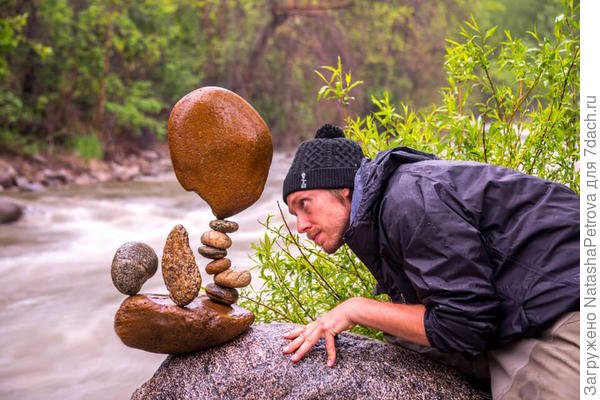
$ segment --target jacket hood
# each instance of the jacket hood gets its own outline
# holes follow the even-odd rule
[[[385,183],[391,174],[402,164],[431,160],[440,160],[437,156],[407,147],[397,147],[378,153],[373,160],[367,159],[363,159],[361,166],[358,171],[362,183],[363,191],[357,215],[364,215],[379,197],[386,186]]]

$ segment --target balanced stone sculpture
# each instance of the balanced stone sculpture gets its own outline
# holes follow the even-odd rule
[[[244,332],[254,322],[254,314],[234,304],[239,296],[237,289],[248,285],[251,280],[250,272],[231,268],[231,261],[225,257],[233,242],[227,234],[238,230],[238,224],[224,219],[247,208],[259,198],[264,188],[273,153],[271,137],[267,126],[255,110],[245,101],[233,92],[217,87],[204,87],[189,93],[176,103],[169,118],[168,131],[169,149],[176,177],[184,189],[195,192],[207,202],[217,219],[209,223],[211,230],[201,236],[199,254],[213,260],[206,267],[206,272],[214,276],[214,282],[206,285],[206,296],[198,297],[201,284],[201,277],[190,246],[187,232],[182,225],[177,225],[168,236],[163,252],[162,263],[163,278],[170,295],[141,294],[126,298],[115,315],[115,331],[125,345],[152,352],[176,354],[200,350],[226,342]],[[147,277],[131,289],[119,290],[126,294],[136,294]]]
[[[206,285],[206,295],[212,300],[219,303],[227,305],[235,303],[239,296],[238,292],[235,288],[241,288],[250,284],[251,276],[249,272],[245,270],[237,270],[231,269],[231,261],[226,258],[226,249],[230,247],[232,242],[227,233],[233,233],[239,228],[238,224],[232,221],[222,220],[213,220],[208,225],[213,229],[201,235],[201,242],[204,246],[200,246],[198,250],[201,255],[214,261],[207,263],[205,270],[208,274],[214,275],[214,283]]]

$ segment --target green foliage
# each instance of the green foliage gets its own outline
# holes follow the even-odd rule
[[[255,313],[258,319],[263,322],[282,321],[306,324],[328,311],[343,300],[356,296],[373,298],[371,292],[375,282],[373,277],[348,247],[344,246],[333,255],[327,257],[312,243],[300,239],[299,235],[292,233],[287,224],[276,226],[271,222],[271,216],[268,216],[263,224],[267,231],[258,244],[252,244],[255,251],[253,259],[260,270],[259,276],[263,284],[262,288],[243,289],[240,304]],[[382,333],[357,325],[352,332],[382,339]]]
[[[76,134],[71,137],[69,146],[73,152],[77,154],[85,160],[88,161],[92,159],[103,159],[103,146],[101,141],[96,134],[84,135],[80,135]]]
[[[363,83],[363,81],[352,81],[352,76],[351,72],[344,73],[340,56],[337,58],[337,67],[325,66],[320,67],[331,73],[328,79],[322,73],[317,70],[314,72],[326,83],[318,90],[317,101],[338,99],[343,106],[347,106],[355,98],[350,95],[350,91],[359,85]]]
[[[513,37],[509,31],[504,31],[504,40],[497,45],[489,44],[496,32],[496,27],[483,32],[473,18],[461,28],[461,41],[449,40],[446,55],[447,86],[441,90],[443,103],[429,112],[415,112],[403,103],[398,107],[391,104],[387,94],[380,98],[372,97],[375,110],[370,115],[347,119],[347,135],[360,142],[366,155],[371,157],[381,150],[402,145],[434,153],[446,158],[492,163],[562,183],[578,192],[579,186],[579,172],[576,167],[579,155],[578,141],[579,123],[579,28],[577,8],[567,2],[564,14],[557,18],[554,38],[540,38],[533,32],[536,43],[528,47],[523,40]]]
[[[407,104],[394,105],[386,93],[380,97],[372,97],[374,111],[364,117],[347,118],[345,134],[360,143],[366,156],[373,157],[377,152],[396,146],[407,146],[439,155],[447,159],[478,161],[501,165],[565,184],[577,191],[579,187],[578,155],[579,109],[579,40],[578,7],[566,1],[564,14],[557,18],[553,38],[540,38],[534,33],[536,43],[530,46],[505,31],[503,41],[492,41],[497,29],[482,30],[473,18],[461,28],[461,40],[449,40],[446,58],[447,86],[442,89],[443,102],[428,112],[415,112]],[[260,321],[287,321],[305,324],[344,300],[354,296],[370,297],[373,279],[366,269],[346,247],[327,257],[310,243],[304,242],[290,232],[287,225],[274,226],[268,217],[265,223],[268,232],[254,247],[254,256],[263,286],[257,290],[245,292],[243,304],[254,312]],[[344,87],[337,84],[342,78],[342,67],[339,61],[337,67],[328,67],[335,79],[320,78],[326,82],[327,97],[347,105],[353,83],[343,80]],[[375,332],[358,327],[362,333],[377,337]],[[504,74],[503,80],[497,79],[498,74]]]
[[[165,136],[165,123],[156,119],[155,114],[159,113],[163,107],[162,103],[152,95],[151,90],[152,84],[148,81],[139,81],[135,82],[129,87],[125,87],[119,79],[113,75],[109,81],[109,93],[114,92],[115,94],[111,96],[114,100],[109,101],[106,106],[107,110],[110,114],[114,115],[119,125],[130,132],[134,135],[140,135],[144,129],[148,129],[160,138]]]

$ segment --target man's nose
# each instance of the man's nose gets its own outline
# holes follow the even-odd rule
[[[297,229],[299,233],[303,233],[310,229],[310,224],[307,219],[302,216],[298,216],[297,219]]]

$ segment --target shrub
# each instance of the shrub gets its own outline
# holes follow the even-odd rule
[[[535,40],[534,47],[527,47],[523,41],[504,31],[504,40],[497,45],[491,45],[490,40],[496,33],[496,28],[483,32],[475,20],[467,21],[461,31],[462,41],[448,41],[446,60],[447,86],[442,89],[443,103],[427,112],[416,112],[404,104],[392,105],[386,93],[380,98],[372,97],[374,111],[365,117],[347,118],[345,132],[348,137],[360,143],[366,156],[371,158],[379,151],[402,145],[437,154],[443,158],[477,161],[501,165],[565,184],[579,191],[579,172],[577,165],[579,158],[579,36],[578,7],[569,1],[564,3],[564,14],[556,18],[553,38],[539,38],[534,30],[530,34]],[[243,291],[241,304],[254,312],[259,321],[285,321],[305,324],[349,297],[357,296],[370,297],[374,281],[364,265],[345,246],[329,257],[290,231],[287,224],[276,226],[268,216],[264,224],[267,231],[258,243],[253,245],[255,252],[253,258],[262,280],[262,287]],[[352,98],[349,93],[355,85],[339,61],[337,66],[323,68],[331,75],[318,74],[325,84],[319,92],[319,98],[335,99],[345,106]],[[380,333],[357,326],[353,331],[379,338]]]

